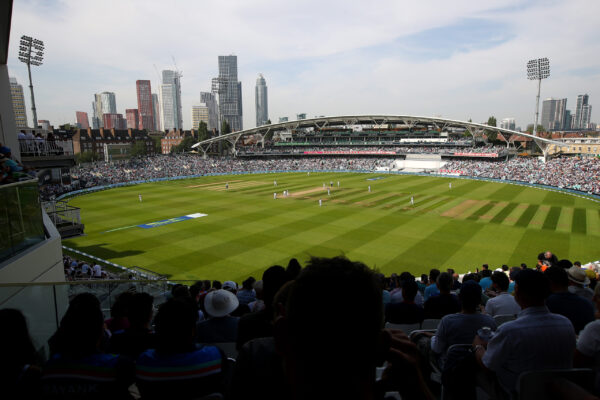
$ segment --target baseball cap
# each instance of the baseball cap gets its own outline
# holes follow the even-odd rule
[[[222,289],[226,289],[237,290],[237,284],[233,281],[225,281],[222,286]]]

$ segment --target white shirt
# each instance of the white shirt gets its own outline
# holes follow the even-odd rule
[[[399,303],[403,302],[403,300],[402,289],[398,289],[391,292],[390,301],[392,303]],[[417,291],[414,301],[416,305],[423,306],[424,304],[424,300],[423,296],[420,291]]]
[[[496,331],[488,343],[487,350],[482,359],[483,364],[489,369],[495,372],[501,384],[507,392],[514,393],[517,388],[518,377],[522,372],[543,369],[555,369],[572,368],[573,356],[575,348],[575,333],[572,323],[564,316],[551,313],[545,305],[540,307],[529,307],[519,313],[516,320],[504,323]]]
[[[102,270],[100,265],[96,264],[93,268],[93,276],[98,278],[102,276]]]
[[[510,314],[518,314],[521,310],[521,308],[512,295],[511,295],[506,292],[501,292],[499,295],[493,298],[490,298],[486,304],[485,309],[486,313],[492,316]]]

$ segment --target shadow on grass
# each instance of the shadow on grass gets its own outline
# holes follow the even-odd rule
[[[78,246],[74,247],[75,249],[97,257],[107,260],[114,260],[119,258],[123,258],[127,257],[134,256],[145,253],[144,251],[136,250],[131,250],[117,251],[103,246],[109,245],[106,243],[97,244],[86,246]]]

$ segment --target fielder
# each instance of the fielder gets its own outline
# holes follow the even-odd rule
[[[410,201],[411,206],[414,206],[414,198],[415,197],[411,196]]]
[[[274,185],[276,188],[277,184],[277,182],[275,179],[274,181]]]
[[[322,205],[322,199],[319,199],[319,207],[323,206]]]
[[[327,191],[329,197],[330,195],[330,189],[328,187]]]
[[[371,191],[371,187],[369,184],[368,189],[369,194]]]
[[[273,197],[273,199],[277,199],[277,194],[278,193],[274,192]]]
[[[229,185],[228,181],[225,186],[226,190],[228,190],[229,186]]]
[[[340,185],[340,183],[338,180],[337,182],[337,186],[339,189]]]
[[[449,185],[449,189],[452,189],[452,184],[450,181]]]
[[[140,204],[142,201],[142,195],[140,194],[138,195],[139,199]]]

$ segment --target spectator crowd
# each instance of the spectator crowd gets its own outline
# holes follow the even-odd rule
[[[509,399],[517,396],[519,374],[529,371],[581,367],[600,368],[600,291],[596,266],[585,267],[547,252],[538,254],[536,267],[504,265],[493,271],[486,265],[461,277],[452,269],[442,272],[435,268],[418,279],[407,272],[383,276],[363,264],[343,257],[312,258],[304,268],[293,258],[286,268],[277,265],[266,269],[259,281],[251,276],[240,285],[232,281],[199,281],[190,286],[176,284],[160,306],[150,293],[129,290],[118,295],[106,320],[97,297],[90,293],[81,293],[73,297],[56,333],[49,339],[49,359],[42,360],[29,337],[27,322],[18,309],[0,309],[2,364],[0,378],[6,398],[81,399],[161,399],[165,398],[192,399],[212,398],[256,399],[382,399],[394,393],[405,399],[434,399],[441,387],[430,378],[432,369],[440,371],[444,398],[474,399],[476,386],[494,399]],[[549,388],[557,398],[598,399],[600,384],[558,381]],[[406,324],[419,324],[427,320],[436,324],[433,330],[410,329]],[[76,261],[65,258],[65,266]]]
[[[544,162],[537,158],[523,158],[519,157],[503,162],[499,162],[472,160],[453,160],[444,165],[444,169],[461,171],[462,175],[468,176],[518,181],[534,184],[538,184],[570,189],[596,194],[600,194],[600,158],[557,158]]]

